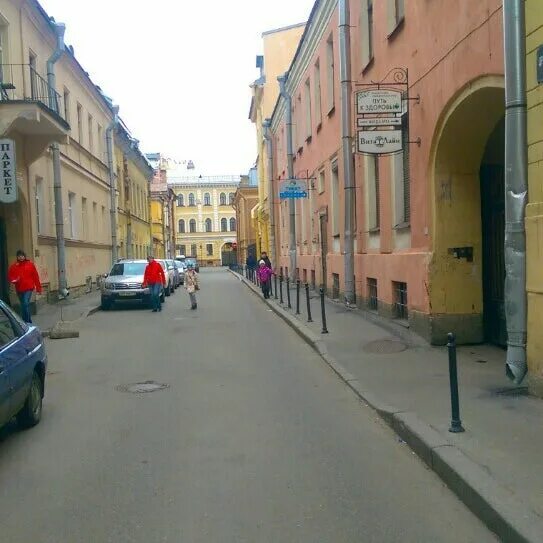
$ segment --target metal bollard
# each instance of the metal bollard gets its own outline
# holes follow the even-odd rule
[[[283,275],[281,275],[280,278],[280,302],[281,306],[284,302],[283,301]]]
[[[296,285],[296,315],[300,315],[300,281],[298,278]]]
[[[457,371],[456,342],[455,335],[449,332],[447,345],[448,349],[449,369],[451,404],[452,417],[451,415],[451,424],[449,431],[453,433],[460,433],[465,431],[460,420],[459,405],[458,380]]]
[[[270,277],[268,280],[269,284],[269,296],[272,297],[273,295],[273,282],[271,276]]]
[[[310,296],[309,289],[309,285],[307,282],[305,285],[306,294],[307,310],[308,319],[307,322],[313,322],[311,312]]]
[[[274,296],[277,301],[278,298],[277,281],[277,275],[278,274],[274,273]]]
[[[322,326],[322,328],[321,333],[325,334],[329,333],[327,327],[326,318],[325,301],[325,297],[324,290],[321,286],[320,290],[321,304]]]
[[[287,301],[288,301],[287,305],[290,310],[292,307],[291,303],[290,286],[290,279],[288,275],[286,280],[287,292]]]

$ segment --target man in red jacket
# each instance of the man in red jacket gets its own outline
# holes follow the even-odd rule
[[[17,261],[11,265],[8,271],[8,280],[15,285],[16,291],[20,301],[22,317],[26,323],[32,323],[30,309],[30,304],[32,293],[35,288],[38,293],[42,293],[42,288],[38,273],[34,264],[26,258],[26,254],[21,249],[16,252]]]
[[[155,260],[151,255],[147,257],[148,264],[145,269],[142,287],[145,288],[149,286],[150,290],[152,309],[153,312],[161,311],[161,302],[160,298],[161,290],[166,284],[166,280],[163,268],[160,263]]]

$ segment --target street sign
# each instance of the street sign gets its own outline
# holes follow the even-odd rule
[[[383,89],[372,89],[370,90],[359,91],[356,95],[357,109],[357,115],[376,114],[389,114],[393,113],[398,114],[402,112],[402,95],[401,91]]]
[[[368,130],[370,131],[359,130],[357,136],[357,150],[359,153],[372,154],[383,154],[394,153],[402,150],[402,130]]]
[[[307,185],[306,180],[295,179],[291,179],[285,181],[280,185],[279,194],[280,199],[293,199],[308,198]]]
[[[17,201],[17,187],[16,166],[15,143],[12,139],[0,139],[0,157],[2,174],[0,180],[1,185],[0,192],[0,202],[5,203],[12,203]]]
[[[357,118],[357,127],[361,128],[365,127],[392,126],[402,126],[402,121],[401,117],[381,116],[383,117],[373,117]]]

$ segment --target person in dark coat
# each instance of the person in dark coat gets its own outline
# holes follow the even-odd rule
[[[260,259],[261,260],[263,260],[267,268],[273,269],[272,266],[272,264],[266,252],[262,252]]]

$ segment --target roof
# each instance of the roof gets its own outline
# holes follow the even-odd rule
[[[264,37],[271,34],[276,33],[282,32],[296,28],[302,27],[302,26],[306,25],[306,22],[301,22],[303,23],[298,23],[278,28],[266,31],[262,33],[262,37]]]

